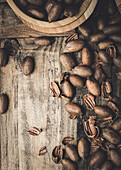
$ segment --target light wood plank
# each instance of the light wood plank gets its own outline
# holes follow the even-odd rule
[[[52,162],[51,158],[51,154],[52,150],[56,145],[60,145],[62,140],[66,136],[73,136],[75,139],[74,143],[76,144],[77,136],[77,120],[71,120],[68,118],[69,116],[64,109],[64,103],[66,102],[59,99],[52,98],[50,91],[50,82],[56,80],[54,81],[59,81],[61,71],[61,66],[59,62],[59,58],[60,48],[57,49],[57,44],[61,47],[63,43],[63,39],[59,37],[52,46],[44,47],[37,51],[31,50],[19,50],[17,56],[13,57],[11,56],[10,60],[7,66],[1,69],[1,93],[5,92],[9,95],[10,99],[10,104],[9,109],[7,113],[1,116],[1,141],[2,139],[1,148],[1,152],[2,170],[42,170],[46,169],[51,170],[60,170],[62,165],[56,165]],[[36,66],[35,70],[33,74],[27,77],[21,73],[21,63],[22,59],[28,55],[33,56],[35,60]],[[40,135],[36,137],[30,135],[26,132],[33,126],[39,127],[45,129]],[[48,153],[44,156],[39,157],[38,155],[39,149],[43,146],[47,146]],[[49,52],[45,52],[46,49]]]

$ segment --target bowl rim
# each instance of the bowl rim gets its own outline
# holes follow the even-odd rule
[[[71,17],[67,18],[57,21],[49,23],[48,21],[44,21],[37,19],[34,18],[26,14],[21,10],[20,9],[14,2],[13,0],[7,0],[7,2],[9,5],[11,7],[18,17],[21,17],[19,18],[23,17],[24,19],[25,20],[30,23],[30,22],[35,25],[39,25],[41,27],[49,27],[51,28],[62,27],[66,25],[70,24],[77,20],[82,16],[83,16],[83,15],[88,8],[89,8],[93,1],[95,1],[95,2],[99,0],[84,0],[81,6],[79,11],[80,11],[76,16]],[[85,11],[84,9],[83,13],[80,14],[82,8],[85,7]],[[88,7],[85,5],[88,1]]]

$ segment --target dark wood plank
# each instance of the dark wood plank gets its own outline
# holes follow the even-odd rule
[[[12,38],[17,37],[15,38],[31,37],[48,36],[67,36],[74,32],[74,29],[73,31],[62,34],[44,34],[40,32],[36,31],[33,30],[21,22],[20,18],[19,20],[18,18],[14,13],[10,7],[6,4],[2,3],[0,6],[0,38]]]

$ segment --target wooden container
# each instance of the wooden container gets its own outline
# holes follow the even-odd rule
[[[116,3],[120,13],[121,13],[121,0],[115,0]]]
[[[87,20],[94,10],[96,5],[98,1],[99,0],[84,0],[80,8],[78,15],[77,15],[73,17],[64,19],[59,21],[53,22],[51,23],[35,19],[27,15],[20,10],[14,2],[13,0],[7,0],[8,3],[13,10],[16,14],[22,21],[24,23],[33,29],[39,31],[43,33],[52,33],[50,34],[63,33],[69,31],[77,27],[85,21]]]

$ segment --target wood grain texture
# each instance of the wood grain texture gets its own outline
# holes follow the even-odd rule
[[[63,39],[59,37],[52,46],[44,47],[41,48],[36,51],[30,50],[19,50],[16,56],[11,56],[9,62],[7,66],[1,69],[1,84],[1,93],[6,92],[10,99],[9,109],[7,113],[2,115],[1,118],[1,163],[2,161],[1,168],[3,170],[45,170],[43,169],[53,170],[53,169],[57,170],[61,169],[61,165],[55,165],[51,160],[51,152],[54,147],[61,144],[62,139],[66,136],[73,136],[75,139],[74,143],[76,144],[77,134],[77,120],[69,120],[69,115],[65,112],[64,107],[65,102],[59,99],[52,98],[50,91],[50,82],[56,80],[54,81],[59,81],[60,74],[62,70],[59,62],[59,54],[63,43]],[[35,60],[36,68],[33,74],[27,77],[22,74],[21,67],[21,63],[22,59],[27,56],[32,56]],[[26,132],[33,126],[39,127],[44,129],[40,135],[36,137],[30,135]],[[42,146],[46,146],[48,151],[46,155],[39,157],[38,154],[39,150]]]
[[[40,32],[36,31],[33,30],[21,22],[22,21],[18,19],[12,10],[7,4],[8,3],[2,3],[0,6],[0,38],[12,38],[16,37],[16,38],[20,37],[18,38],[27,37],[31,37],[48,36],[67,36],[72,33],[74,32],[74,30],[70,32],[68,32],[64,34],[50,34],[48,33],[44,34]]]
[[[30,27],[31,28],[38,31],[45,33],[48,33],[46,32],[53,34],[60,33],[64,33],[68,31],[70,31],[74,29],[87,20],[94,10],[96,5],[98,1],[99,0],[83,0],[79,10],[78,14],[72,17],[69,17],[65,19],[54,22],[51,22],[51,23],[35,19],[29,16],[20,10],[14,2],[13,0],[7,0],[8,3],[13,10],[16,14],[22,21],[24,23]]]

